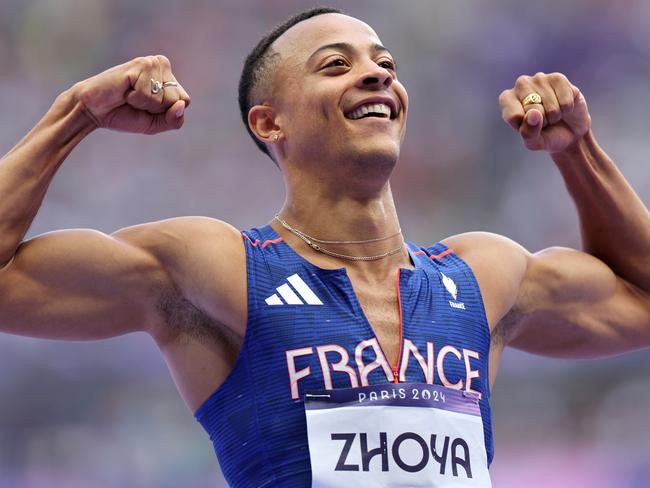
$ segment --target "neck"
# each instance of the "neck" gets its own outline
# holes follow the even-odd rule
[[[403,236],[399,232],[400,227],[389,183],[387,181],[382,189],[369,197],[361,197],[339,192],[325,191],[317,186],[303,189],[290,187],[292,191],[288,191],[285,203],[279,214],[281,219],[300,232],[319,239],[331,241],[375,241],[371,242],[353,243],[321,244],[322,248],[340,254],[352,256],[374,256],[383,254],[398,248],[403,242]],[[409,260],[408,253],[405,246],[398,252],[375,261],[352,261],[325,255],[311,248],[298,237],[292,234],[276,221],[272,224],[275,229],[295,249],[306,257],[325,266],[340,267],[343,263],[346,267],[367,268],[388,268],[392,269],[396,266],[408,266]],[[387,239],[381,239],[389,236],[393,236]]]

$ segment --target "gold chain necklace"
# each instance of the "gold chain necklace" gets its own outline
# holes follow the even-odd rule
[[[401,229],[396,233],[390,236],[358,241],[331,241],[316,239],[291,226],[277,215],[273,218],[278,221],[284,228],[301,239],[314,250],[333,257],[354,261],[371,261],[381,259],[390,256],[399,252],[403,249],[404,245],[403,240],[398,248],[392,250],[381,254],[368,256],[354,256],[337,253],[323,248],[315,243],[346,244],[357,244],[382,241],[401,234]]]

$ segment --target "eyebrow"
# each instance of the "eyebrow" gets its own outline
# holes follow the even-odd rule
[[[339,50],[344,51],[350,53],[355,51],[356,49],[353,45],[345,42],[338,42],[324,45],[315,50],[309,57],[307,61],[308,63],[317,55],[323,51],[328,50]],[[393,57],[389,50],[381,44],[376,43],[371,46],[371,50],[375,53],[382,52],[387,53]]]

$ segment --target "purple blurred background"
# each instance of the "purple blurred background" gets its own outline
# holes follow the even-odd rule
[[[509,0],[452,2],[367,0],[350,3],[332,0],[328,3],[370,23],[397,58],[411,101],[408,135],[392,185],[406,238],[426,245],[451,234],[472,230],[486,230],[507,235],[534,251],[551,245],[580,246],[576,215],[557,171],[547,156],[525,150],[517,135],[501,121],[496,96],[521,74],[562,71],[583,90],[590,107],[596,136],[646,202],[650,202],[648,115],[650,107],[650,3],[643,0],[549,0],[534,3]],[[306,1],[109,0],[0,0],[0,153],[9,150],[47,109],[55,96],[75,82],[138,55],[165,53],[193,100],[183,131],[149,137],[97,131],[78,147],[61,170],[29,235],[66,227],[93,227],[107,232],[136,223],[187,214],[211,215],[243,228],[268,222],[283,201],[283,186],[276,167],[257,150],[241,125],[236,102],[236,85],[244,57],[261,35],[291,14],[314,5]],[[209,440],[179,398],[157,348],[147,336],[138,334],[100,342],[70,344],[0,335],[0,488],[113,488],[224,487]],[[644,351],[598,361],[558,361],[507,351],[493,394],[496,452],[492,473],[495,487],[650,487],[650,353]]]

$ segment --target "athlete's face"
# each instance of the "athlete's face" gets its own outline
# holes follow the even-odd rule
[[[376,33],[366,24],[354,18],[339,14],[324,14],[302,22],[293,27],[277,40],[273,47],[280,55],[274,86],[278,121],[285,139],[287,153],[294,161],[363,161],[363,167],[369,170],[374,167],[392,168],[398,158],[400,146],[404,135],[408,101],[406,90],[398,80],[393,56],[382,44]]]

